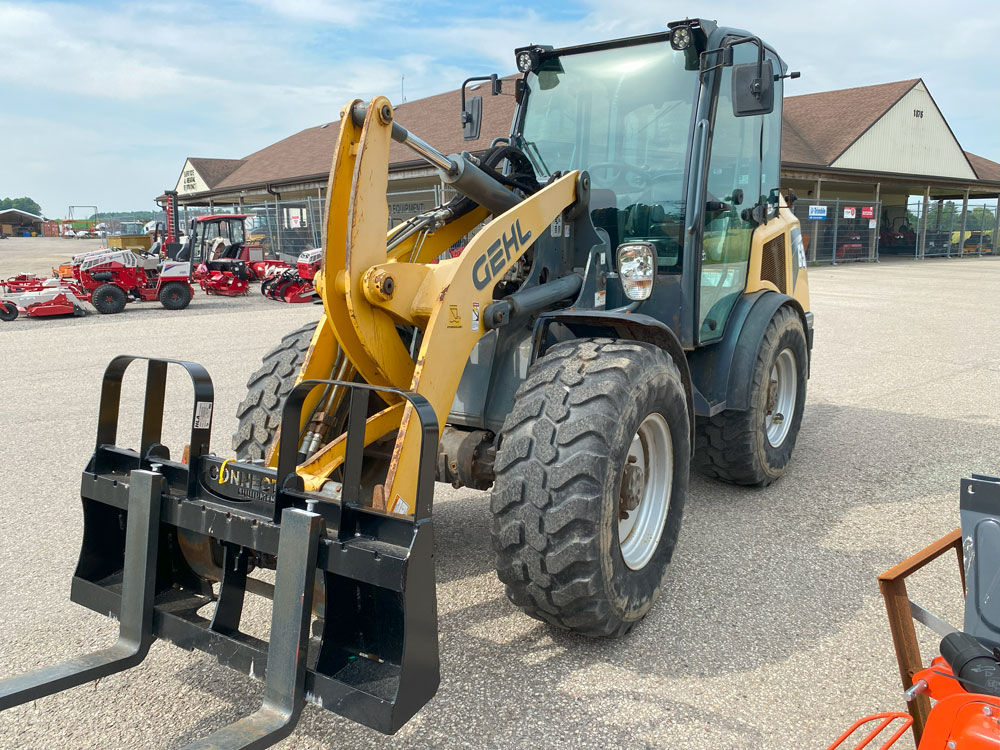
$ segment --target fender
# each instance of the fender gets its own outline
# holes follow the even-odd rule
[[[812,315],[804,311],[797,300],[779,292],[762,291],[743,295],[736,303],[729,317],[723,340],[700,348],[690,353],[688,358],[696,391],[696,413],[700,416],[713,416],[724,410],[745,410],[749,408],[750,389],[756,356],[770,322],[779,308],[786,305],[794,309],[802,321],[807,340],[807,353],[811,360],[812,337]]]
[[[677,335],[662,322],[647,315],[612,311],[590,310],[574,311],[565,310],[544,313],[539,316],[534,325],[532,345],[531,362],[543,355],[548,346],[557,342],[548,335],[550,324],[557,322],[567,327],[576,337],[601,336],[639,341],[657,346],[667,352],[678,368],[687,398],[692,450],[694,449],[695,407],[696,396],[687,357]]]

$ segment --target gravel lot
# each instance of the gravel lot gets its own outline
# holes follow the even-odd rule
[[[819,268],[810,273],[817,333],[807,407],[795,458],[787,475],[767,491],[741,489],[695,478],[692,483],[679,545],[666,589],[648,618],[622,641],[593,641],[555,631],[521,614],[506,599],[491,567],[486,494],[438,485],[436,513],[442,684],[437,696],[395,737],[386,737],[310,706],[284,748],[493,748],[823,748],[861,714],[904,707],[886,621],[875,582],[876,574],[958,525],[958,482],[971,472],[1000,473],[996,447],[1000,417],[1000,259],[980,258]],[[170,356],[202,362],[214,377],[217,396],[213,450],[229,454],[235,408],[260,355],[288,330],[316,317],[316,307],[270,303],[254,292],[243,299],[197,297],[186,311],[169,312],[152,303],[130,305],[121,316],[23,320],[0,325],[0,428],[0,508],[0,675],[11,675],[112,643],[115,624],[69,602],[69,585],[83,526],[76,486],[92,449],[101,371],[117,353]],[[149,748],[181,746],[257,708],[261,686],[203,656],[157,642],[142,667],[0,714],[0,748]],[[0,279],[18,271],[47,272],[54,261],[83,250],[88,241],[13,240],[0,241]],[[960,590],[951,557],[926,569],[910,588],[913,597],[954,622],[961,622]],[[164,441],[179,446],[189,417],[190,389],[179,382]],[[129,445],[138,437],[138,421],[118,441]],[[924,633],[925,654],[931,654],[936,641]]]

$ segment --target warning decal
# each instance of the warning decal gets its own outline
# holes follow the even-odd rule
[[[196,404],[193,429],[208,429],[211,425],[213,406],[213,402],[204,402],[200,401]]]
[[[409,515],[411,511],[408,504],[402,498],[399,494],[396,494],[391,507],[389,508],[391,513],[399,515]]]

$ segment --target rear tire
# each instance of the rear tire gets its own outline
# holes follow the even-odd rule
[[[277,434],[281,418],[281,410],[285,397],[291,390],[309,348],[316,324],[310,323],[284,336],[279,345],[264,355],[261,367],[251,375],[248,381],[246,398],[241,402],[237,410],[239,426],[233,437],[233,447],[238,459],[261,459],[265,457]]]
[[[783,475],[791,458],[801,423],[805,400],[808,365],[808,352],[805,332],[799,315],[788,306],[779,308],[769,324],[756,359],[750,393],[750,409],[743,411],[727,410],[713,417],[699,419],[696,426],[696,449],[693,464],[697,471],[706,476],[740,485],[767,486]],[[775,423],[778,413],[782,416],[780,422]]]
[[[192,293],[190,288],[187,284],[180,282],[168,282],[162,286],[159,295],[159,301],[164,308],[170,310],[181,310],[187,307],[191,301],[192,297]]]
[[[117,285],[110,283],[101,284],[91,295],[91,303],[100,314],[116,314],[122,312],[126,305],[127,300],[125,292]]]
[[[0,301],[0,321],[10,322],[16,319],[19,315],[19,311],[16,305],[11,302]]]
[[[646,614],[661,591],[678,535],[689,476],[690,432],[686,393],[677,366],[663,350],[645,343],[607,339],[581,339],[555,345],[531,367],[502,430],[491,503],[492,521],[491,534],[500,578],[511,601],[532,617],[588,636],[624,635]],[[636,440],[642,460],[629,464],[629,455],[637,455]],[[636,471],[626,466],[642,466],[644,475],[636,480]],[[626,495],[639,504],[627,511]],[[647,425],[652,425],[648,440],[640,438]],[[646,535],[636,543],[636,529]]]

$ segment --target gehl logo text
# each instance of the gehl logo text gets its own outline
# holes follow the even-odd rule
[[[502,233],[502,238],[495,241],[488,248],[475,262],[472,273],[474,285],[479,290],[485,289],[491,282],[495,280],[514,254],[518,254],[528,243],[532,236],[530,231],[522,232],[518,219],[514,221],[508,230]]]
[[[274,502],[276,480],[268,476],[255,472],[228,467],[228,459],[220,467],[210,466],[209,475],[212,480],[217,482],[220,486],[227,485],[229,490],[248,500],[259,500],[267,502]]]

